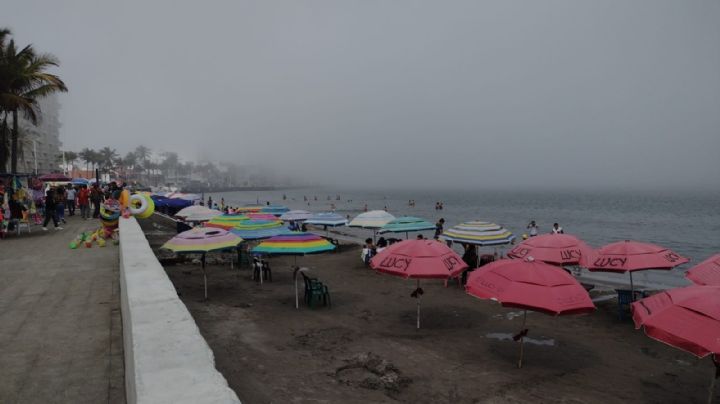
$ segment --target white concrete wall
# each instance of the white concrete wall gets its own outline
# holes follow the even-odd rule
[[[127,402],[131,404],[192,403],[239,403],[237,396],[229,387],[224,377],[215,369],[213,353],[201,335],[197,326],[184,304],[180,301],[172,284],[150,248],[149,244],[135,218],[120,219],[120,262],[121,302],[125,359],[125,374]]]

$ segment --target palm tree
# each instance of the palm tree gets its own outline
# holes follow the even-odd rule
[[[146,175],[147,176],[148,163],[152,153],[150,149],[142,145],[137,146],[134,152],[137,162],[141,164]]]
[[[85,162],[86,166],[86,171],[89,171],[89,166],[93,161],[93,155],[94,151],[93,150],[88,148],[85,148],[81,150],[79,154],[79,158]]]
[[[57,76],[46,72],[47,69],[53,66],[59,66],[58,60],[50,54],[38,54],[30,44],[18,50],[13,39],[5,42],[10,33],[8,29],[1,29],[0,34],[0,45],[3,45],[0,54],[0,108],[5,116],[12,114],[13,125],[11,133],[11,172],[17,172],[18,149],[18,139],[19,135],[18,124],[18,113],[20,112],[35,125],[40,114],[38,99],[57,92],[66,92],[67,88],[62,80]]]
[[[115,162],[118,157],[116,150],[108,147],[105,147],[98,151],[99,157],[99,161],[101,169],[106,170],[113,168]]]

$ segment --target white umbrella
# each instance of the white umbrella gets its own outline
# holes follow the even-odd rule
[[[292,210],[282,214],[280,217],[281,220],[286,221],[303,221],[313,216],[311,212],[304,210]]]

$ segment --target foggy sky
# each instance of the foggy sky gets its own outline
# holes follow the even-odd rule
[[[715,187],[720,185],[720,1],[714,0],[419,1],[415,0],[98,1],[2,0],[2,25],[13,29],[16,40],[55,54],[63,63],[58,71],[71,91],[61,96],[61,139],[68,150],[109,145],[124,153],[142,143],[155,150],[177,151],[184,159],[228,160],[243,164],[269,164],[302,177],[332,184],[361,184],[365,186],[570,188],[575,187]]]

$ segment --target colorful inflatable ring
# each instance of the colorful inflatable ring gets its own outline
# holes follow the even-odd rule
[[[138,217],[144,213],[145,213],[148,208],[148,203],[147,199],[143,196],[138,194],[130,195],[128,208],[131,214]]]
[[[120,216],[120,212],[114,212],[105,208],[106,207],[102,206],[101,205],[100,212],[101,219],[111,221],[117,220]]]
[[[139,195],[142,196],[147,202],[147,209],[142,213],[136,216],[140,219],[144,219],[148,218],[153,215],[155,207],[154,205],[154,201],[151,199],[149,195]]]

